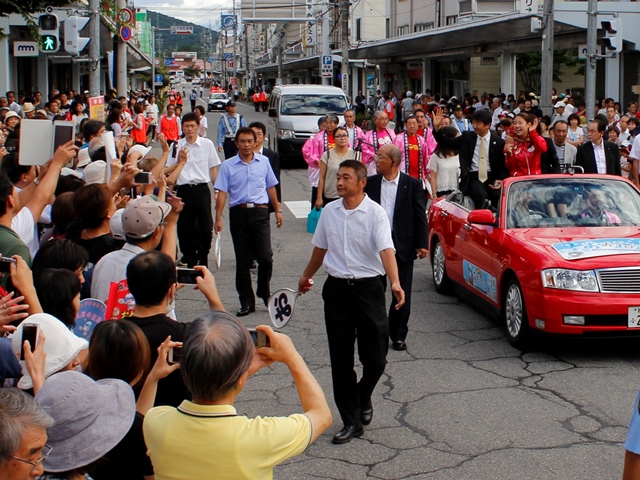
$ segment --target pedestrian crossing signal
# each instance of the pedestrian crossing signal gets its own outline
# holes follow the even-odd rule
[[[58,38],[53,35],[42,35],[41,38],[41,50],[45,52],[57,52],[59,48],[58,43]]]
[[[39,18],[40,50],[44,53],[56,53],[59,49],[59,24],[57,16],[54,14],[42,14]]]

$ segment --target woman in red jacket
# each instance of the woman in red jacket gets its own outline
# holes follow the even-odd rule
[[[506,157],[506,167],[511,176],[534,175],[541,174],[541,154],[547,151],[547,145],[544,139],[540,134],[540,130],[538,119],[534,115],[523,112],[514,117],[513,127],[514,137],[507,136],[505,140],[505,145],[504,150]]]

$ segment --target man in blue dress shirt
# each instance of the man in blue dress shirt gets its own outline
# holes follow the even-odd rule
[[[256,294],[267,304],[270,293],[270,283],[273,267],[273,255],[271,246],[269,204],[274,208],[278,229],[282,226],[283,221],[275,187],[278,183],[267,157],[253,152],[256,140],[255,132],[248,127],[241,127],[236,134],[235,143],[239,151],[237,155],[230,158],[222,164],[214,188],[219,191],[216,206],[215,232],[219,233],[223,230],[222,213],[228,196],[229,202],[229,221],[236,259],[236,286],[241,306],[236,316],[244,316],[255,311],[255,298],[251,280],[250,269],[253,258],[258,262],[258,278]]]

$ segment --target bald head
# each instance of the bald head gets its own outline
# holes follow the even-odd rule
[[[392,144],[388,144],[379,148],[376,157],[376,166],[377,172],[381,174],[389,180],[394,179],[397,175],[402,156],[400,148]]]

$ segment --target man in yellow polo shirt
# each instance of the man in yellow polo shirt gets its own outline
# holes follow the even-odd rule
[[[332,418],[324,393],[288,337],[273,331],[269,326],[257,326],[258,330],[266,333],[271,346],[256,349],[246,328],[233,315],[215,310],[192,322],[186,334],[180,362],[183,379],[193,397],[193,401],[185,401],[177,408],[163,406],[150,409],[144,421],[144,436],[157,480],[214,478],[218,480],[261,479],[272,479],[274,466],[305,451],[331,424]],[[274,362],[282,362],[289,368],[298,392],[304,413],[281,417],[259,417],[251,419],[237,414],[233,405],[236,396],[242,391],[249,375]]]

